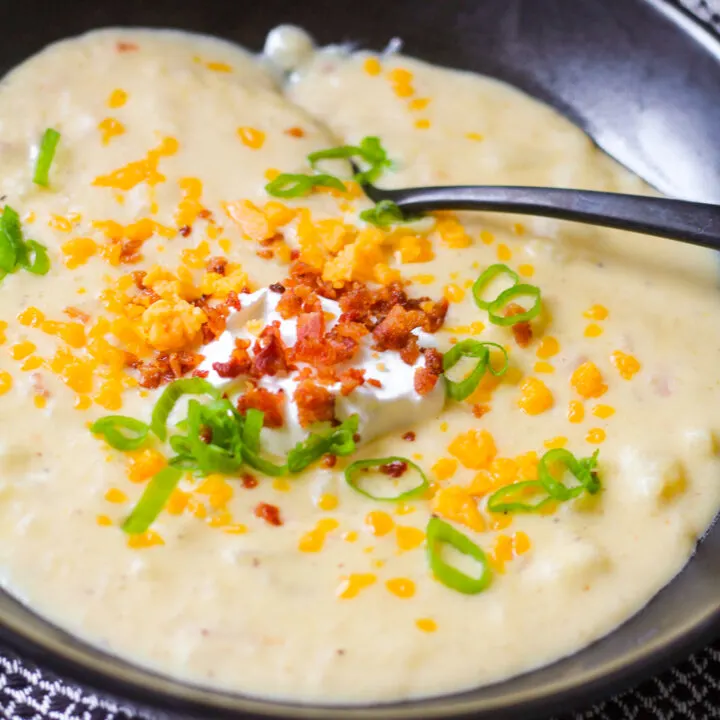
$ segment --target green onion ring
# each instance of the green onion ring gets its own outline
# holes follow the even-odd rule
[[[542,306],[540,289],[536,286],[528,284],[517,284],[512,287],[505,290],[489,305],[488,312],[489,320],[494,324],[500,326],[510,326],[524,321],[528,321],[536,317],[541,312]],[[507,306],[512,299],[520,296],[529,296],[534,297],[534,302],[531,308],[523,313],[521,313],[507,317],[500,314],[503,309]]]
[[[339,426],[333,429],[327,434],[312,433],[303,441],[290,450],[287,457],[287,466],[290,473],[299,473],[328,452],[337,456],[345,456],[355,452],[356,446],[354,437],[359,427],[359,419],[357,415],[352,415]]]
[[[214,398],[219,398],[219,392],[212,384],[201,378],[181,378],[167,386],[158,400],[153,410],[150,427],[153,433],[161,440],[167,440],[167,421],[169,416],[179,399],[184,395],[190,394],[195,395],[206,394]]]
[[[172,492],[182,476],[181,470],[176,467],[168,466],[153,476],[136,505],[124,522],[122,526],[123,531],[129,534],[140,534],[147,530],[165,506]]]
[[[345,479],[347,483],[352,489],[368,498],[378,501],[387,501],[400,502],[424,495],[429,487],[429,482],[425,474],[419,466],[407,458],[398,456],[389,456],[391,457],[360,460],[354,462],[347,467],[344,472]],[[389,464],[395,462],[401,462],[406,464],[420,475],[421,483],[413,488],[396,496],[375,496],[364,490],[358,485],[354,476],[365,469]]]
[[[461,381],[452,381],[444,374],[447,396],[457,401],[461,401],[468,397],[475,390],[487,369],[495,376],[500,376],[506,372],[509,364],[508,354],[504,347],[498,344],[489,342],[482,342],[472,339],[467,339],[457,343],[447,352],[443,356],[443,369],[445,373],[457,364],[462,357],[478,358],[478,362],[470,374]],[[490,363],[490,346],[498,349],[504,354],[504,364],[502,368],[496,371]]]
[[[499,513],[532,513],[539,512],[551,502],[555,502],[556,498],[552,497],[543,483],[535,480],[529,480],[507,485],[497,490],[488,498],[487,507],[490,512]],[[531,489],[544,495],[541,499],[534,503],[529,503],[513,500],[513,495],[522,494],[526,491]]]
[[[446,522],[436,517],[432,517],[428,523],[426,533],[427,556],[430,568],[436,578],[445,586],[465,594],[477,594],[487,589],[492,579],[492,573],[488,559],[483,550],[462,533]],[[463,554],[477,560],[482,566],[482,572],[479,578],[471,577],[445,562],[442,558],[440,547],[444,542]]]
[[[24,267],[27,271],[36,275],[46,275],[50,269],[50,261],[48,256],[46,247],[34,240],[27,240],[26,247],[28,251],[28,256],[25,262]]]
[[[497,276],[501,274],[509,275],[513,282],[513,286],[519,283],[520,279],[518,274],[506,265],[501,263],[497,263],[490,266],[485,270],[480,275],[473,285],[472,291],[475,302],[480,309],[489,310],[491,305],[502,295],[502,293],[494,300],[488,301],[484,301],[481,296],[483,291],[490,282]]]
[[[254,453],[258,453],[260,446],[260,435],[264,421],[264,412],[253,408],[249,408],[246,413],[244,421],[242,438],[245,446]]]
[[[329,187],[345,193],[347,189],[341,180],[329,174],[321,174],[313,175],[282,173],[265,186],[266,192],[271,196],[283,198],[294,198],[307,196],[316,187]]]
[[[549,495],[558,500],[565,501],[578,496],[586,491],[591,494],[597,493],[600,488],[600,483],[592,472],[597,463],[598,450],[591,457],[579,460],[569,451],[563,448],[554,448],[545,453],[540,460],[538,467],[538,473],[539,481],[543,484]],[[571,488],[567,487],[553,476],[548,466],[551,463],[560,463],[577,479],[580,484]]]
[[[147,424],[130,417],[119,415],[110,415],[99,419],[89,427],[92,433],[104,436],[105,441],[113,448],[125,452],[138,449],[146,442],[150,429]]]
[[[45,187],[49,186],[49,171],[54,158],[56,149],[61,136],[59,132],[51,128],[47,128],[42,138],[36,162],[33,180],[35,184]]]

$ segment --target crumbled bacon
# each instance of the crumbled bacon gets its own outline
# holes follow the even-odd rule
[[[406,310],[400,305],[395,305],[381,322],[373,331],[376,349],[381,351],[388,350],[402,350],[410,341],[412,330],[423,325],[423,313],[418,310]]]
[[[278,302],[276,309],[282,318],[286,320],[297,316],[302,312],[303,304],[303,298],[298,295],[294,289],[286,290]]]
[[[69,317],[73,319],[76,319],[85,324],[91,319],[90,315],[73,306],[69,306],[64,309],[64,313]]]
[[[205,370],[201,370],[197,369],[192,372],[192,376],[194,377],[198,377],[204,379],[208,377],[209,376],[209,372]]]
[[[235,341],[235,346],[228,361],[213,363],[212,368],[221,378],[235,378],[242,374],[246,375],[251,373],[253,366],[253,362],[248,351],[250,344],[248,340],[237,338]]]
[[[226,258],[219,256],[214,256],[209,259],[206,265],[206,269],[208,273],[213,273],[224,276],[226,272],[228,261]]]
[[[264,502],[259,504],[254,511],[255,516],[264,520],[269,524],[275,526],[280,526],[284,523],[281,518],[280,511],[278,507]]]
[[[365,371],[357,368],[349,368],[341,373],[339,377],[341,385],[341,394],[346,397],[365,382]]]
[[[380,465],[379,469],[381,473],[385,474],[393,478],[400,478],[407,471],[408,467],[407,462],[401,461],[393,461],[386,464]]]
[[[269,288],[272,292],[276,293],[281,294],[285,293],[285,287],[280,283],[277,283],[277,282],[270,285]]]
[[[184,225],[179,228],[179,233],[184,237],[188,237],[191,233],[192,232],[192,228],[188,225]]]
[[[423,330],[431,334],[437,332],[442,326],[448,311],[449,305],[447,299],[443,298],[439,302],[425,301],[423,311],[425,314],[425,321],[423,325]]]
[[[376,388],[382,388],[383,386],[381,381],[377,379],[373,378],[371,378],[367,380],[367,384],[372,386]]]
[[[119,240],[120,250],[118,261],[123,264],[135,264],[141,261],[143,258],[141,251],[144,241],[139,239],[132,239],[124,238]]]
[[[287,372],[289,368],[287,356],[287,349],[281,337],[279,329],[279,322],[277,321],[262,330],[253,348],[255,354],[254,361],[254,373],[258,378],[266,375],[273,376],[280,372]]]
[[[299,127],[295,126],[287,129],[283,132],[288,135],[295,138],[301,138],[305,136],[305,131]]]
[[[162,384],[173,381],[195,370],[202,361],[204,356],[192,352],[183,351],[172,353],[162,352],[151,360],[143,362],[133,355],[126,353],[125,365],[137,370],[140,376],[139,384],[144,388],[153,389],[158,387]]]
[[[241,302],[238,295],[235,291],[230,291],[225,301],[225,305],[229,308],[237,310],[241,310]]]
[[[118,41],[116,44],[116,50],[121,53],[135,51],[139,50],[139,46],[134,43],[123,41]]]
[[[520,321],[511,326],[512,331],[515,341],[519,347],[524,348],[528,346],[532,340],[533,334],[531,325],[529,321]],[[504,317],[512,317],[526,312],[525,308],[516,303],[511,303],[505,308]]]
[[[256,251],[256,255],[262,259],[269,260],[274,257],[274,252],[269,249],[260,250]]]
[[[206,209],[201,209],[198,213],[198,217],[204,219],[210,220],[212,217],[212,213],[210,210]]]
[[[244,488],[251,489],[255,488],[258,484],[258,480],[252,474],[248,473],[244,473],[241,477],[241,482]]]
[[[432,391],[437,383],[439,376],[443,373],[442,356],[437,350],[431,348],[424,351],[425,367],[421,367],[416,370],[414,377],[414,389],[420,395],[425,395]]]
[[[300,382],[295,391],[293,398],[298,408],[299,421],[302,427],[307,427],[315,422],[330,421],[334,419],[335,401],[335,396],[325,388],[308,379]]]
[[[403,433],[402,439],[410,442],[415,441],[416,437],[416,433],[412,431],[409,431],[404,434]]]
[[[334,356],[332,349],[325,341],[325,319],[322,311],[299,314],[297,322],[297,340],[292,352],[293,362],[303,362],[313,365],[328,365],[333,364]]]
[[[420,356],[420,349],[418,345],[417,338],[415,335],[411,334],[406,345],[400,350],[401,359],[408,365],[414,365]]]
[[[475,404],[472,408],[472,412],[475,417],[479,419],[491,410],[490,406],[486,404]]]
[[[273,244],[284,240],[284,236],[280,233],[276,233],[260,240],[260,246],[267,247]]]
[[[202,426],[199,430],[199,437],[202,442],[206,444],[211,444],[213,435],[211,427],[206,426]]]
[[[237,407],[240,413],[245,414],[249,408],[254,408],[264,413],[264,427],[277,428],[284,426],[284,391],[280,390],[275,393],[261,387],[251,386],[246,393],[238,398]]]
[[[207,344],[211,342],[221,335],[224,331],[226,326],[226,321],[229,311],[227,304],[217,305],[212,305],[208,302],[206,297],[193,301],[193,304],[202,309],[207,317],[206,321],[202,326],[203,343]]]
[[[334,467],[337,462],[337,456],[332,454],[327,454],[323,456],[322,462],[325,467],[330,468]]]

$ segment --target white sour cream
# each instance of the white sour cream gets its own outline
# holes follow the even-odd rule
[[[444,403],[444,387],[441,381],[426,395],[419,395],[414,388],[415,371],[425,365],[422,353],[414,364],[408,366],[395,351],[377,351],[373,349],[373,336],[369,334],[362,338],[357,356],[349,362],[336,367],[338,374],[350,367],[364,370],[366,382],[347,396],[340,394],[340,382],[326,387],[336,395],[336,415],[340,421],[357,414],[359,421],[359,435],[363,443],[385,435],[407,431],[410,426],[435,418],[441,413]],[[227,362],[238,338],[254,341],[257,334],[248,329],[248,322],[261,328],[278,321],[281,336],[286,347],[292,347],[297,341],[297,318],[285,319],[275,310],[282,295],[265,288],[249,295],[241,295],[242,309],[232,311],[227,320],[226,330],[213,342],[204,347],[201,352],[206,357],[199,369],[208,373],[207,380],[232,396],[240,394],[247,379],[242,376],[233,379],[223,378],[212,368],[215,363]],[[257,385],[273,392],[284,391],[284,428],[276,430],[263,429],[267,449],[282,455],[307,436],[308,430],[300,425],[297,406],[292,398],[298,386],[297,375],[306,364],[298,362],[296,371],[284,376],[262,376]],[[334,326],[342,312],[336,301],[321,297],[320,302],[327,319],[327,330]],[[421,348],[435,347],[433,336],[418,329],[413,331]],[[381,387],[368,384],[369,379],[380,381]]]

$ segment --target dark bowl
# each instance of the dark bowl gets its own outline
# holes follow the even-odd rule
[[[482,72],[508,81],[555,106],[588,131],[602,147],[667,194],[720,203],[720,43],[675,6],[661,0],[391,0],[322,0],[243,2],[239,0],[125,0],[121,2],[24,0],[21,4],[4,2],[1,7],[0,73],[52,41],[104,25],[137,25],[180,28],[215,34],[259,50],[267,29],[287,21],[307,27],[323,43],[349,40],[380,50],[393,35],[404,38],[406,52],[440,64]],[[575,655],[542,669],[487,688],[430,700],[360,708],[334,708],[292,705],[251,699],[180,683],[104,654],[42,620],[7,594],[0,594],[0,642],[68,677],[147,708],[203,718],[270,716],[294,718],[415,718],[424,717],[529,718],[567,711],[636,682],[720,634],[720,527],[708,532],[691,563],[645,609],[612,634]]]

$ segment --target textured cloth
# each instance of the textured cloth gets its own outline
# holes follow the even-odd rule
[[[720,641],[666,672],[635,687],[589,708],[554,720],[707,720],[720,717]],[[0,647],[0,711],[4,720],[142,720],[150,716],[133,709],[121,701],[98,695],[55,676]],[[681,5],[720,32],[720,0],[678,0]]]

